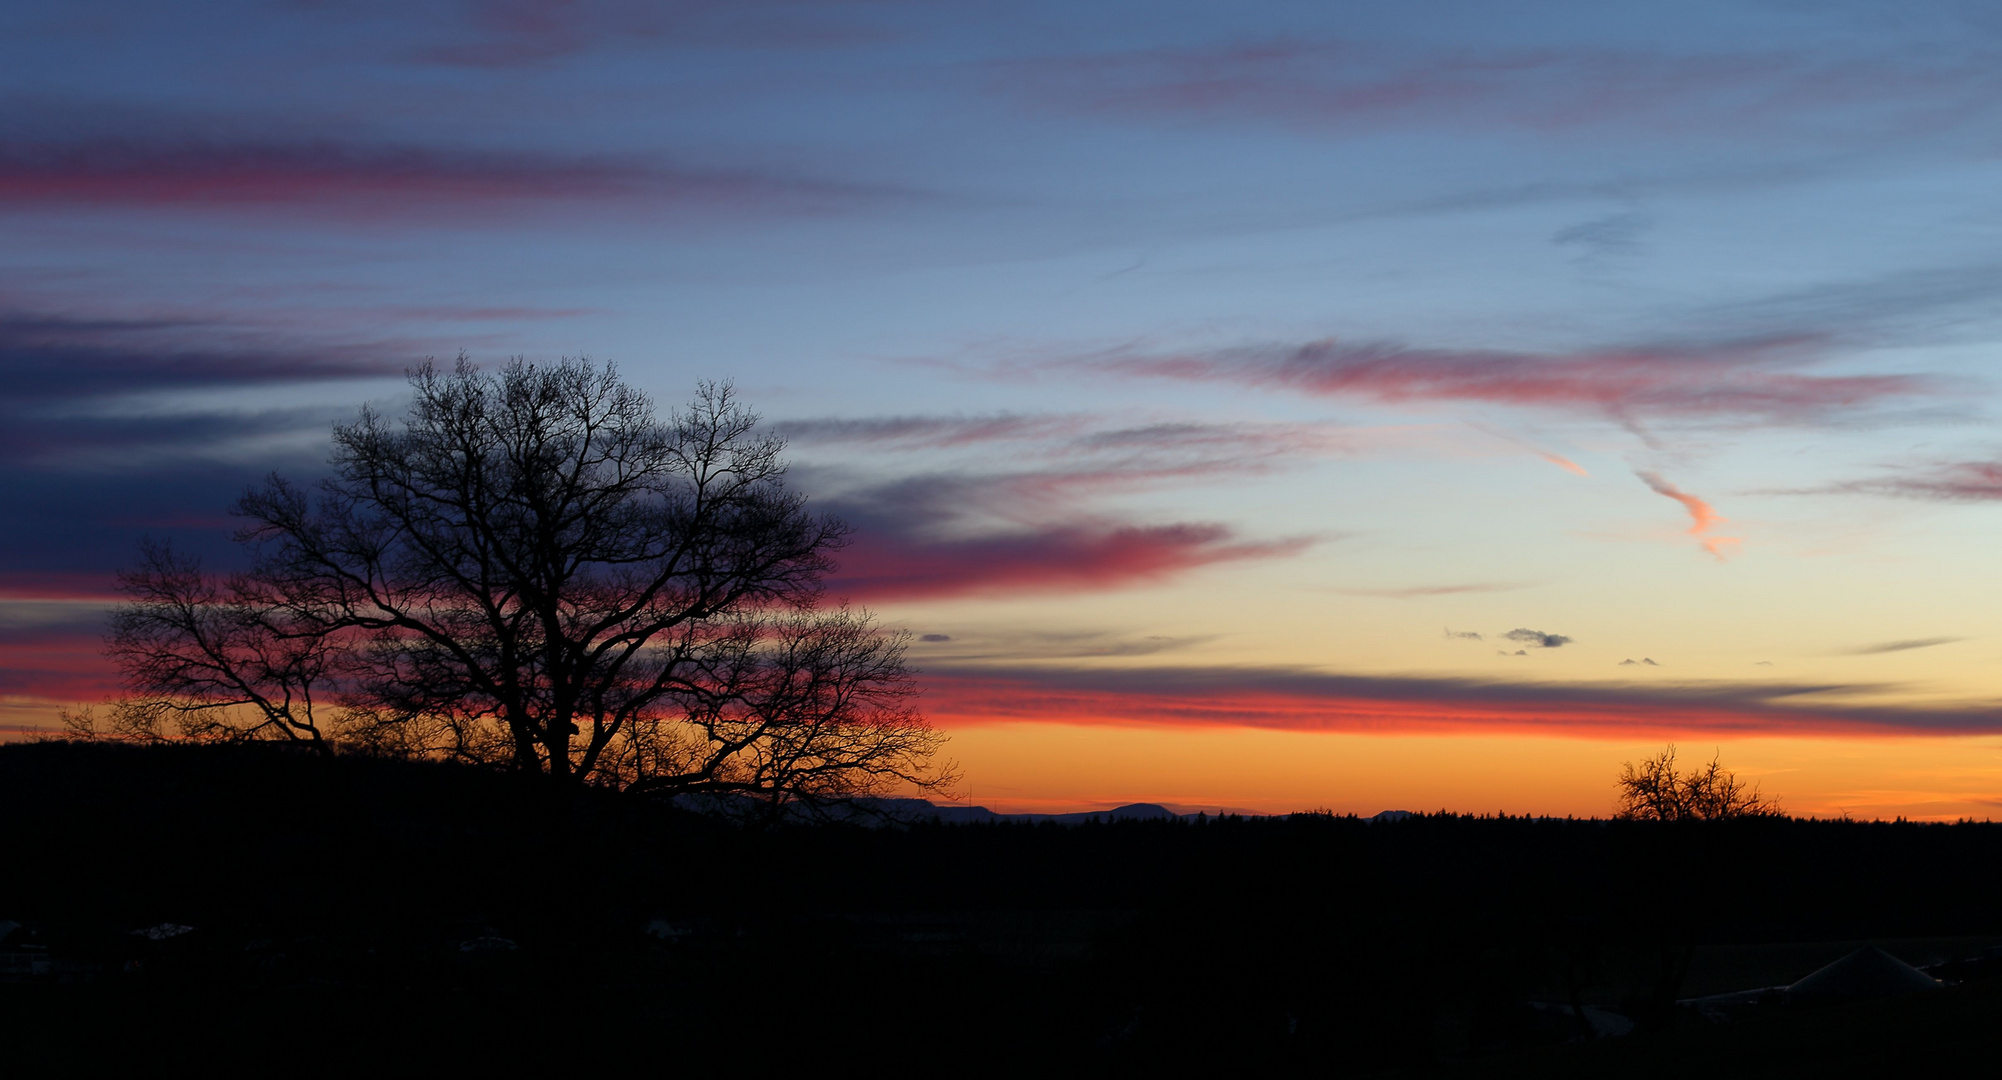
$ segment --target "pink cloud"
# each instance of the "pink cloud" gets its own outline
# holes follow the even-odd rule
[[[1218,523],[1141,524],[1121,519],[1105,510],[1106,495],[1226,477],[1261,474],[1343,444],[1339,435],[1311,425],[1165,423],[1076,433],[1084,417],[1052,417],[888,418],[871,421],[816,421],[781,426],[784,431],[813,441],[883,443],[929,449],[1003,440],[1021,443],[1014,460],[1049,460],[1052,468],[990,474],[935,472],[884,480],[835,495],[822,504],[855,527],[853,543],[841,556],[842,570],[830,586],[840,594],[869,598],[1112,589],[1157,582],[1214,563],[1291,556],[1311,545],[1312,539],[1246,540]]]
[[[829,587],[838,594],[869,599],[1113,589],[1160,582],[1177,574],[1215,563],[1291,556],[1311,543],[1303,538],[1258,543],[1238,540],[1223,525],[1177,524],[1162,526],[1119,526],[1063,525],[962,539],[929,539],[915,535],[864,530],[840,558],[841,568]]]
[[[432,149],[412,146],[258,140],[210,141],[110,137],[71,142],[0,142],[0,204],[103,205],[229,209],[303,207],[359,219],[416,215],[455,217],[528,202],[588,204],[615,199],[629,206],[692,204],[714,209],[814,212],[850,207],[887,197],[889,192],[805,178],[740,170],[666,167],[633,160]]]
[[[1349,344],[1330,338],[1295,346],[1272,346],[1160,355],[1110,355],[1097,360],[1102,369],[1129,375],[1293,389],[1318,396],[1345,396],[1390,403],[1450,401],[1589,412],[1624,421],[1644,417],[1756,419],[1780,424],[1824,420],[1836,412],[1931,392],[1930,381],[1913,375],[1816,375],[1785,369],[1802,363],[1811,338],[1783,338],[1700,348],[1643,347],[1560,354],[1538,354],[1491,350],[1420,349],[1385,343]],[[1578,466],[1545,454],[1562,468]]]
[[[1741,538],[1707,535],[1712,529],[1728,520],[1720,515],[1703,499],[1682,491],[1655,473],[1637,470],[1636,475],[1657,493],[1681,503],[1693,521],[1687,533],[1698,538],[1704,551],[1720,561],[1725,561],[1728,553],[1741,543]]]
[[[1470,732],[1657,739],[1696,734],[1759,734],[1810,737],[1837,735],[1962,735],[2002,733],[2002,712],[1989,705],[1940,708],[1822,704],[1808,695],[1882,688],[1786,684],[1549,684],[1445,678],[1346,676],[1292,668],[1214,668],[1155,665],[1139,667],[980,666],[931,663],[923,675],[926,712],[944,726],[1028,722],[1179,727],[1236,727],[1391,734]]]
[[[8,569],[0,572],[0,601],[101,602],[108,605],[120,599],[114,572],[79,572]]]
[[[98,702],[115,696],[120,684],[117,672],[102,654],[102,610],[93,608],[55,625],[0,625],[0,694],[17,699],[25,698],[61,704]]]
[[[1469,426],[1528,450],[1543,460],[1577,476],[1586,477],[1590,475],[1584,467],[1566,457],[1544,449],[1512,434],[1469,421]]]
[[[1544,460],[1575,475],[1583,477],[1589,476],[1588,471],[1575,462],[1554,453],[1543,451],[1537,451],[1538,456]]]

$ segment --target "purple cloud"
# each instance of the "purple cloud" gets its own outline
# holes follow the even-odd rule
[[[1976,50],[1839,54],[1793,50],[1682,52],[1601,45],[1433,49],[1360,41],[1283,39],[1264,42],[1062,56],[994,65],[997,84],[1058,108],[1121,115],[1207,118],[1283,124],[1304,130],[1340,132],[1372,128],[1430,125],[1488,131],[1501,127],[1551,132],[1585,128],[1643,130],[1650,136],[1716,137],[1783,128],[1796,119],[1840,112],[1849,126],[1865,125],[1891,136],[1964,123],[1991,112],[2002,81],[1990,59]]]
[[[1485,350],[1420,349],[1392,343],[1349,343],[1330,338],[1296,345],[1271,345],[1159,354],[1114,353],[1095,358],[1099,369],[1125,375],[1289,389],[1318,396],[1358,398],[1393,404],[1412,402],[1467,402],[1592,413],[1624,421],[1642,417],[1745,420],[1776,424],[1824,423],[1839,413],[1935,392],[1932,381],[1916,375],[1821,375],[1796,370],[1812,360],[1814,338],[1797,336],[1702,346],[1640,346],[1556,354]]]
[[[865,598],[1115,588],[1160,581],[1212,563],[1291,556],[1313,544],[1314,538],[1247,539],[1216,522],[1144,522],[1123,519],[1105,506],[1105,496],[1174,483],[1260,474],[1324,451],[1330,437],[1310,425],[1159,424],[1072,433],[1082,420],[1064,417],[923,421],[912,419],[822,423],[807,430],[852,440],[896,439],[909,448],[949,446],[988,439],[1024,440],[1017,458],[1050,462],[1046,469],[999,473],[935,472],[846,487],[831,473],[825,479],[835,492],[819,502],[857,529],[832,586],[839,593]]]
[[[257,137],[215,139],[111,135],[68,140],[0,138],[0,206],[129,206],[223,211],[304,210],[345,219],[456,220],[534,203],[589,207],[611,202],[627,207],[692,207],[738,213],[811,214],[855,209],[889,200],[914,198],[912,193],[757,170],[665,165],[633,158],[573,156],[327,140],[295,141]]]
[[[1112,589],[1154,583],[1213,563],[1282,557],[1298,554],[1312,542],[1299,538],[1262,542],[1239,540],[1228,527],[1212,523],[1181,523],[1161,526],[1085,524],[1052,526],[988,534],[965,539],[943,538],[865,527],[843,553],[832,588],[843,595],[868,599]]]
[[[306,383],[326,380],[373,378],[400,374],[415,357],[391,344],[314,346],[208,320],[193,318],[88,318],[20,312],[0,314],[0,373],[4,373],[12,406],[34,401],[72,400],[161,389],[213,388]]]
[[[1564,684],[1451,678],[1348,676],[1306,669],[1156,665],[1138,668],[1059,666],[1039,660],[1032,664],[927,664],[925,679],[927,712],[946,725],[1007,722],[1235,727],[1388,733],[1471,731],[1659,738],[1691,733],[1815,735],[1958,735],[2002,733],[2002,710],[1989,703],[1934,707],[1842,705],[1842,696],[1883,692],[1882,685],[1779,683]]]
[[[1883,478],[1842,483],[1813,493],[1853,493],[1947,502],[1982,502],[2002,500],[2002,461],[1965,461],[1930,466]]]
[[[862,444],[908,449],[956,447],[992,442],[1044,439],[1074,434],[1086,424],[1088,418],[1071,415],[1023,415],[1002,413],[983,416],[910,416],[802,419],[779,422],[773,426],[791,441],[812,444]]]

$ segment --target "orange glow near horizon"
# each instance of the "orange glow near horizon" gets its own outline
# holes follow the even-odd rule
[[[2002,804],[2002,734],[1990,723],[1959,733],[1942,728],[1901,730],[1871,723],[1868,711],[1639,697],[1623,703],[1616,687],[1603,696],[1497,695],[1483,699],[1288,693],[1214,687],[1099,689],[966,675],[928,682],[926,709],[953,738],[948,750],[966,778],[955,795],[1001,812],[1052,812],[1153,801],[1185,809],[1282,813],[1319,808],[1366,815],[1389,809],[1591,817],[1610,814],[1618,768],[1675,743],[1685,767],[1718,758],[1799,816],[1948,820],[1990,818]]]
[[[1685,767],[1718,758],[1798,816],[1932,820],[1991,819],[2002,805],[2002,734],[1777,733],[1768,728],[1676,730],[1671,726],[1477,726],[1466,717],[1437,716],[1431,728],[1382,716],[1372,726],[1321,722],[1299,727],[1219,722],[1201,714],[1220,705],[1142,696],[1127,700],[1128,715],[1057,716],[1080,701],[1056,695],[1033,703],[990,695],[984,715],[969,692],[955,705],[929,711],[950,739],[945,751],[963,777],[952,791],[932,795],[939,802],[969,802],[1003,813],[1077,811],[1148,801],[1193,810],[1280,814],[1320,808],[1366,816],[1387,809],[1589,817],[1610,814],[1617,769],[1675,743]],[[19,741],[56,728],[56,701],[10,695],[1,699],[0,742]]]
[[[1186,810],[1282,813],[1321,808],[1366,815],[1389,809],[1590,817],[1610,814],[1619,765],[1659,752],[1663,741],[1494,734],[1398,735],[1205,728],[1174,729],[1041,723],[1011,723],[949,728],[948,754],[959,762],[964,778],[953,796],[1001,812],[1054,812],[1154,801]],[[1678,756],[1686,766],[1708,761],[1712,755],[1798,816],[1947,820],[1993,818],[2002,802],[2002,736],[1855,740],[1765,737],[1678,741]]]

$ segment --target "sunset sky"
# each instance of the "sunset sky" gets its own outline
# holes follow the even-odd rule
[[[1686,759],[1716,754],[1796,813],[1943,818],[2002,814],[2002,441],[1995,426],[2002,339],[2002,6],[1971,2],[1495,3],[289,2],[181,4],[21,1],[0,17],[0,724],[15,739],[118,687],[97,643],[114,575],[142,535],[169,537],[226,566],[234,495],[273,468],[303,480],[320,470],[331,424],[367,402],[398,411],[404,370],[424,359],[592,356],[673,406],[702,379],[726,379],[791,442],[792,481],[858,530],[830,591],[917,635],[911,652],[972,802],[1014,812],[1156,801],[1190,809],[1608,813],[1618,765],[1675,741]]]

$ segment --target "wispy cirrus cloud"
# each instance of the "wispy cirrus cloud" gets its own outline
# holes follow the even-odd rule
[[[1582,253],[1581,257],[1601,259],[1635,253],[1641,248],[1640,237],[1654,225],[1654,219],[1647,215],[1630,211],[1597,217],[1558,230],[1551,238],[1552,245],[1576,249]]]
[[[1327,423],[1166,421],[1131,424],[1083,414],[996,415],[992,416],[918,416],[782,421],[774,426],[807,450],[859,447],[920,456],[926,471],[884,475],[880,461],[864,469],[807,462],[800,475],[865,519],[884,516],[942,526],[952,522],[1044,522],[1081,513],[1082,501],[1122,493],[1231,478],[1267,475],[1320,459],[1353,453],[1374,434]],[[1007,442],[1007,468],[995,468],[978,454],[971,464],[944,466],[934,451],[981,446]]]
[[[924,650],[922,663],[956,664],[998,661],[1011,662],[1121,658],[1152,656],[1188,649],[1214,640],[1213,636],[1130,635],[1107,630],[1088,629],[1059,631],[1013,630],[976,631],[958,637],[936,634],[923,635],[919,640],[937,646]]]
[[[1108,666],[1036,664],[928,664],[924,676],[927,712],[946,726],[1022,722],[1259,728],[1397,734],[1468,732],[1569,735],[1605,738],[1669,738],[1689,734],[1844,735],[1958,735],[2002,733],[2002,706],[1988,702],[1937,708],[1852,704],[1844,700],[1891,689],[1883,685],[1819,683],[1649,683],[1567,684],[1446,678],[1338,675],[1300,667]]]
[[[956,523],[1024,523],[1080,514],[1087,501],[1120,494],[1236,477],[1266,475],[1308,460],[1309,456],[1284,440],[1272,441],[1256,435],[1246,439],[1221,438],[1207,445],[1199,441],[1151,449],[1145,446],[1120,445],[1093,452],[1079,439],[1022,448],[1014,457],[1015,468],[949,467],[899,475],[809,464],[796,469],[805,482],[862,517],[888,516],[945,527]]]
[[[1778,492],[1784,494],[1862,494],[1943,502],[1986,502],[2002,500],[2002,461],[1961,461],[1902,468],[1882,477],[1847,481],[1824,487]]]
[[[1960,642],[1967,639],[1960,637],[1943,636],[1930,638],[1898,640],[1878,643],[1849,650],[1841,654],[1850,656],[1878,655],[1922,649]]]
[[[1053,478],[1065,475],[1179,476],[1230,471],[1263,471],[1312,458],[1353,452],[1368,435],[1339,425],[1315,423],[1158,420],[1136,423],[1086,413],[980,414],[807,418],[777,421],[775,429],[794,443],[811,446],[855,446],[900,451],[958,448],[1005,442],[1018,444],[1015,455],[1061,465],[1044,475]]]
[[[1411,599],[1427,597],[1499,592],[1521,588],[1521,585],[1488,583],[1464,583],[1460,584],[1425,585],[1376,588],[1344,588],[1336,590],[1347,595],[1366,596],[1393,599]],[[1479,634],[1473,634],[1474,639],[1479,639]]]
[[[1468,426],[1528,450],[1543,460],[1577,476],[1585,477],[1590,475],[1586,469],[1574,461],[1518,436],[1481,424],[1468,421]]]
[[[1688,317],[1702,324],[1764,333],[1776,328],[1818,327],[1825,334],[1866,343],[1937,343],[1975,337],[1984,341],[1993,331],[1998,319],[1992,300],[2002,285],[2002,263],[1988,260],[1951,260],[1938,265],[1892,268],[1865,275],[1809,282],[1768,294],[1711,305],[1690,312]]]
[[[1282,38],[1267,41],[1075,54],[995,64],[998,85],[1051,108],[1133,117],[1182,117],[1281,125],[1304,131],[1340,134],[1377,128],[1515,129],[1541,132],[1645,130],[1650,137],[1735,137],[1750,132],[1819,135],[1816,119],[1839,114],[1847,126],[1897,135],[1961,126],[1988,112],[2002,81],[1988,55],[1979,47],[1927,50],[1825,50],[1720,48],[1682,51],[1597,44],[1437,48],[1374,41]]]
[[[1348,397],[1390,404],[1456,402],[1583,412],[1628,423],[1645,419],[1721,420],[1776,424],[1815,424],[1882,403],[1935,394],[1934,381],[1912,374],[1834,375],[1799,370],[1817,359],[1818,338],[1798,335],[1697,346],[1650,345],[1553,354],[1487,350],[1426,349],[1385,342],[1352,343],[1333,338],[1292,345],[1281,344],[1162,353],[1121,350],[1095,355],[1086,361],[1100,370],[1120,375],[1265,387],[1328,397]]]
[[[797,444],[856,444],[908,449],[970,446],[989,442],[1043,440],[1079,434],[1092,420],[1086,416],[1059,414],[1031,415],[1002,413],[985,415],[912,415],[850,418],[832,417],[778,421],[774,429]]]

